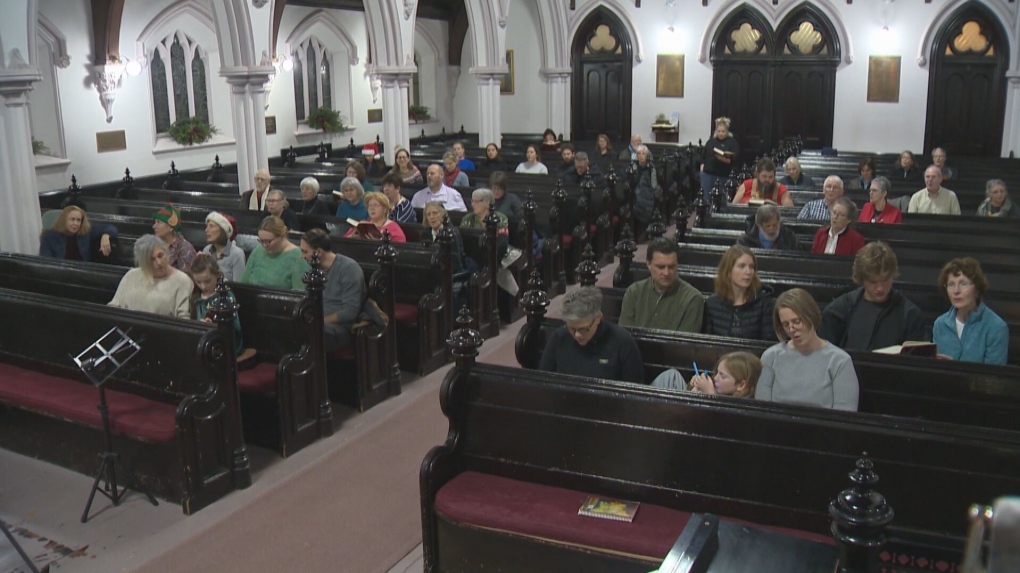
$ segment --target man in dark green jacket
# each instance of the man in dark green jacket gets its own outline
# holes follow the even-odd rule
[[[651,240],[647,249],[647,262],[651,276],[629,286],[624,296],[619,324],[623,326],[630,326],[697,333],[701,331],[704,305],[704,298],[700,292],[677,276],[679,248],[674,241],[664,238]]]

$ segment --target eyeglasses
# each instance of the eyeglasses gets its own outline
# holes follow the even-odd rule
[[[257,240],[259,244],[263,246],[263,247],[267,247],[273,243],[278,237],[274,237],[270,239],[266,240],[259,237]]]
[[[958,282],[947,282],[946,287],[947,290],[965,290],[974,286],[973,282],[966,280],[962,280]]]
[[[576,335],[584,336],[588,335],[591,330],[595,325],[599,317],[594,317],[587,327],[578,327],[578,328],[567,326],[568,332],[573,336],[578,336]]]
[[[785,330],[789,330],[790,328],[794,328],[799,327],[803,325],[803,320],[799,318],[796,318],[789,321],[781,322],[781,327]]]

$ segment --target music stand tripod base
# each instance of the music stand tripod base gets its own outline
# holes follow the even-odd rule
[[[78,355],[72,359],[91,382],[98,388],[100,401],[98,406],[101,416],[105,442],[105,451],[99,454],[100,462],[81,520],[85,524],[97,491],[112,501],[117,507],[129,489],[143,493],[155,507],[159,504],[151,493],[141,488],[141,482],[133,472],[122,462],[122,468],[125,478],[122,490],[117,484],[116,465],[121,458],[113,449],[109,418],[109,411],[105,393],[105,382],[140,351],[140,346],[119,328],[114,327]],[[104,487],[100,488],[100,482],[105,480]]]

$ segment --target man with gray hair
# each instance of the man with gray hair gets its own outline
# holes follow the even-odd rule
[[[265,202],[270,182],[270,174],[268,169],[263,168],[257,170],[254,176],[254,188],[241,194],[240,208],[244,209],[253,210],[266,210]]]
[[[793,231],[782,225],[778,206],[766,204],[759,207],[754,216],[754,226],[743,236],[738,239],[737,243],[750,248],[761,249],[790,250],[799,251],[804,250]]]
[[[560,179],[566,184],[579,185],[585,180],[590,179],[598,184],[603,175],[596,166],[590,165],[588,154],[582,151],[573,155],[573,168],[569,168],[561,174]]]
[[[835,175],[830,175],[825,180],[823,186],[823,198],[813,200],[806,203],[797,216],[798,219],[825,221],[829,221],[831,209],[837,199],[843,196],[844,192],[844,184],[841,178]]]
[[[564,374],[645,384],[643,363],[637,343],[631,334],[624,328],[603,320],[601,309],[602,293],[597,287],[582,287],[566,294],[563,301],[562,314],[565,325],[554,332],[548,340],[539,365],[539,370]]]

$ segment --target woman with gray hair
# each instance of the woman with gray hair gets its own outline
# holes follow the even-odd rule
[[[829,254],[853,256],[865,245],[865,240],[861,235],[851,228],[851,223],[856,220],[857,210],[853,202],[846,197],[838,197],[830,209],[830,225],[819,229],[815,235],[811,252],[815,254]]]
[[[266,201],[267,216],[275,216],[282,219],[289,229],[301,231],[301,227],[297,214],[290,208],[290,204],[285,195],[280,189],[272,189],[268,194]]]
[[[479,188],[472,191],[471,205],[472,211],[462,218],[460,228],[468,228],[485,229],[485,219],[492,210],[495,202],[494,192],[487,188]],[[509,220],[504,213],[496,211],[497,225],[497,249],[501,259],[508,249],[509,228]]]
[[[873,223],[883,223],[898,224],[902,223],[902,212],[886,200],[891,187],[889,179],[883,176],[872,179],[869,189],[869,202],[864,205],[858,218],[858,222]]]
[[[784,164],[786,175],[780,181],[781,184],[792,186],[811,186],[813,183],[812,178],[803,173],[798,157],[790,156]]]
[[[330,208],[318,195],[320,189],[320,185],[317,179],[313,177],[306,177],[300,181],[300,189],[302,200],[300,213],[304,215],[313,215],[327,217],[331,215]]]
[[[552,333],[549,338],[540,361],[539,370],[556,373],[645,384],[644,367],[638,346],[634,338],[625,328],[604,320],[601,310],[602,294],[598,287],[581,287],[566,294],[563,301],[562,314],[565,325]]]
[[[363,199],[365,192],[364,188],[357,178],[351,177],[347,177],[341,181],[340,188],[340,193],[342,200],[336,211],[335,216],[344,220],[351,219],[358,221],[364,220],[368,218],[368,214]]]
[[[781,224],[780,212],[778,207],[773,204],[765,204],[757,208],[754,217],[754,225],[741,237],[737,240],[737,244],[756,249],[766,249],[803,251],[795,233],[787,227]]]
[[[154,235],[144,235],[134,243],[134,256],[137,267],[129,270],[121,280],[114,296],[108,305],[115,307],[183,318],[191,318],[190,299],[194,286],[190,277],[184,272],[171,267],[166,243]]]
[[[1009,218],[1020,217],[1020,208],[1013,204],[1008,196],[1005,182],[1000,179],[991,179],[986,184],[986,199],[979,205],[976,215],[981,216],[1004,217]]]

